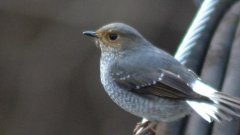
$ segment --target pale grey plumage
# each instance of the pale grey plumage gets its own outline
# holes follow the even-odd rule
[[[127,111],[138,116],[146,118],[152,121],[172,121],[183,117],[191,112],[191,107],[201,115],[206,120],[210,122],[212,118],[218,121],[228,118],[231,110],[228,106],[240,109],[240,99],[233,100],[229,100],[230,97],[223,94],[219,95],[217,91],[205,84],[190,70],[181,64],[169,54],[162,50],[154,46],[148,41],[135,29],[125,24],[119,23],[113,23],[100,28],[96,33],[92,32],[85,32],[84,34],[91,36],[96,37],[96,42],[101,50],[100,68],[101,76],[101,81],[105,90],[114,102]],[[223,107],[218,103],[223,103],[227,105]]]

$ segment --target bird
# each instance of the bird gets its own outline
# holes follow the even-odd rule
[[[223,93],[207,84],[197,75],[191,70],[177,60],[170,54],[154,45],[141,35],[135,28],[123,23],[116,22],[105,25],[94,31],[84,31],[83,34],[94,38],[96,46],[101,49],[100,66],[100,80],[106,92],[113,101],[124,110],[139,117],[147,119],[147,122],[143,123],[136,128],[134,132],[136,134],[141,134],[142,132],[152,128],[158,122],[169,122],[177,120],[191,114],[194,110],[198,114],[205,120],[209,122],[215,121],[220,123],[224,120],[230,121],[234,117],[240,117],[240,98]],[[148,126],[139,133],[140,127],[150,122],[154,123]]]

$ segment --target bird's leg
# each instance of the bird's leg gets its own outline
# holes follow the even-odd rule
[[[154,135],[155,133],[155,127],[156,129],[157,122],[153,122],[146,119],[143,119],[142,122],[137,123],[137,124],[133,132],[134,135],[144,135],[145,133],[149,135]]]
[[[140,131],[144,129],[143,128],[147,126],[148,125],[150,121],[144,121],[146,122],[141,122],[137,123],[137,124],[133,132],[134,134],[135,135]]]

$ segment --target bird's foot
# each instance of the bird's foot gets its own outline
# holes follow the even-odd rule
[[[149,121],[145,119],[146,120],[144,120],[141,122],[137,123],[137,124],[133,132],[133,135],[155,135],[156,131],[156,128],[157,122],[155,122]]]

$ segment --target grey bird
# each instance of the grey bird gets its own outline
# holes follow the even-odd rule
[[[194,110],[204,119],[209,122],[214,120],[220,122],[223,120],[231,120],[232,116],[239,116],[240,106],[240,99],[232,96],[230,96],[218,91],[206,84],[192,71],[180,63],[172,56],[166,52],[156,47],[147,40],[135,29],[123,23],[111,23],[100,28],[96,31],[86,31],[82,34],[89,36],[94,37],[96,44],[101,50],[100,68],[102,85],[109,96],[115,103],[125,110],[137,116],[145,118],[150,121],[157,122],[168,122],[176,120],[190,114]]]

